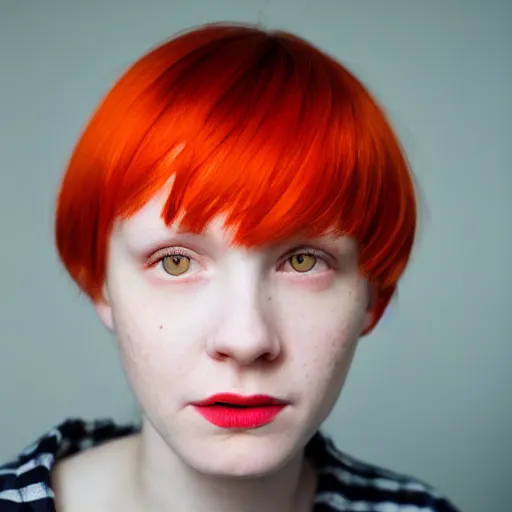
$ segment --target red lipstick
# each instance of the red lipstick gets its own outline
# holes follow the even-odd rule
[[[203,416],[206,420],[215,425],[222,428],[245,429],[251,429],[260,427],[273,421],[287,404],[286,402],[267,395],[258,395],[244,396],[228,393],[222,393],[211,396],[205,400],[192,404],[197,412]]]

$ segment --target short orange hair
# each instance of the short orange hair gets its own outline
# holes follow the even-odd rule
[[[302,233],[316,237],[330,229],[354,238],[358,242],[360,271],[376,286],[378,297],[371,328],[377,323],[393,295],[410,256],[416,228],[416,203],[413,180],[404,154],[386,116],[361,82],[337,61],[299,37],[282,31],[266,31],[253,26],[213,24],[182,33],[149,52],[134,64],[110,90],[88,124],[75,149],[62,182],[56,211],[56,245],[63,263],[74,280],[93,301],[101,301],[109,240],[115,220],[129,218],[147,203],[173,176],[175,180],[161,217],[170,225],[179,215],[184,228],[199,233],[213,217],[225,213],[228,226],[236,229],[235,243],[254,247]]]

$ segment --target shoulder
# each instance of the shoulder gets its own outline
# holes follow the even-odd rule
[[[441,493],[431,485],[417,478],[390,470],[380,466],[365,462],[338,449],[330,438],[321,434],[317,434],[308,448],[310,455],[316,464],[319,477],[319,486],[316,501],[331,507],[335,510],[345,510],[350,511],[363,510],[384,510],[419,512],[459,512],[457,508]]]
[[[36,510],[45,511],[44,505],[53,501],[53,494],[50,484],[50,470],[53,465],[58,448],[60,435],[59,430],[53,430],[43,435],[35,442],[26,448],[16,457],[11,461],[0,466],[0,511],[4,512],[11,511],[21,511],[26,503],[38,504]]]
[[[128,496],[130,483],[138,446],[139,436],[131,435],[110,440],[57,462],[52,472],[52,483],[55,496],[55,502],[64,510],[72,510],[88,512],[92,510],[118,510],[117,501],[119,496]]]
[[[52,483],[52,473],[58,462],[106,441],[124,436],[135,431],[134,427],[119,427],[109,420],[103,421],[86,422],[78,419],[69,419],[40,436],[36,441],[26,448],[10,462],[0,465],[0,512],[22,512],[30,504],[30,511],[39,512],[54,511],[55,498]]]

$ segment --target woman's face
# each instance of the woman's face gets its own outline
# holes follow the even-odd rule
[[[359,274],[356,244],[350,238],[330,236],[313,240],[296,239],[280,245],[250,250],[234,246],[221,218],[216,218],[200,236],[166,227],[160,216],[167,195],[163,193],[132,218],[117,225],[112,235],[107,268],[106,301],[96,306],[102,321],[117,334],[123,364],[130,384],[143,411],[145,426],[159,442],[164,441],[180,459],[200,472],[219,475],[254,476],[270,473],[283,465],[301,450],[332,409],[344,383],[360,334],[371,320],[368,282]],[[258,406],[244,410],[231,406],[198,407],[198,403],[218,393],[232,393],[243,396],[267,395],[279,401],[275,407]]]

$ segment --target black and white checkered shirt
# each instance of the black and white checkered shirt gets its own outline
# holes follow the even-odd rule
[[[425,483],[360,461],[337,450],[332,441],[318,432],[306,446],[306,454],[316,467],[319,479],[314,512],[457,512],[456,508]],[[35,443],[22,452],[15,462],[0,467],[0,512],[56,512],[50,476],[52,468],[58,460],[101,443],[134,433],[137,429],[132,426],[119,426],[110,421],[85,422],[81,420],[68,420],[43,436]]]

